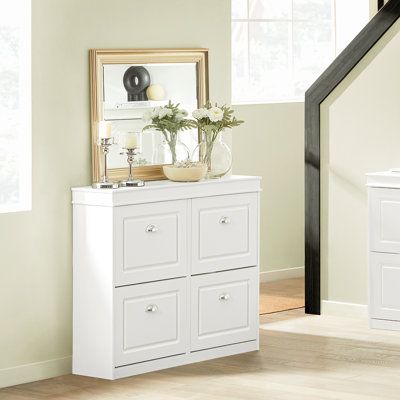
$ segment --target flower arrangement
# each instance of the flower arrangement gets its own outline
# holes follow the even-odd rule
[[[208,167],[208,177],[217,177],[225,175],[231,169],[231,154],[229,148],[224,144],[226,156],[230,160],[225,164],[228,164],[226,168],[217,172],[213,173],[212,156],[214,148],[214,144],[219,135],[224,129],[236,127],[242,124],[244,121],[239,120],[233,115],[234,111],[229,107],[225,105],[219,107],[216,103],[214,106],[208,101],[204,106],[204,107],[194,110],[192,114],[196,121],[196,125],[202,134],[201,153],[201,159]]]
[[[227,128],[232,128],[240,125],[245,121],[238,120],[233,116],[234,112],[231,108],[225,105],[219,107],[216,103],[214,107],[210,102],[207,102],[203,108],[197,109],[193,111],[192,116],[195,118],[197,127],[214,141],[217,137],[220,132]]]
[[[142,119],[150,123],[143,128],[143,131],[150,129],[154,129],[161,132],[169,146],[172,156],[172,163],[175,164],[177,160],[176,153],[176,145],[178,138],[178,132],[198,127],[193,119],[187,119],[188,114],[186,110],[179,108],[179,104],[174,104],[170,101],[165,107],[157,107],[146,111]]]

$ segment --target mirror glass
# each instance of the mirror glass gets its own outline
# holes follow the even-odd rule
[[[197,67],[195,62],[183,63],[113,64],[103,64],[103,108],[102,112],[103,118],[111,123],[112,133],[117,144],[111,147],[108,159],[108,168],[123,168],[127,166],[126,155],[121,151],[125,136],[131,132],[140,133],[149,122],[143,120],[144,113],[150,109],[168,104],[169,100],[176,104],[177,103],[191,115],[192,111],[198,107],[197,78]],[[136,166],[147,166],[171,163],[171,156],[162,133],[154,130],[147,130],[140,134],[140,155],[135,158]],[[180,134],[180,139],[187,148],[190,156],[198,143],[198,131],[194,129],[190,131],[185,131]],[[183,145],[182,150],[186,151]]]

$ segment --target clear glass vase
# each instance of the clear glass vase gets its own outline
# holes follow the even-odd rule
[[[227,174],[231,170],[232,164],[232,154],[230,148],[223,142],[221,134],[218,134],[214,141],[211,136],[203,133],[202,136],[201,141],[195,150],[192,159],[199,160],[207,165],[207,179],[214,179],[219,178]]]
[[[187,147],[184,143],[179,140],[179,136],[174,139],[169,141],[164,138],[162,139],[160,144],[156,147],[153,153],[153,164],[174,164],[185,161],[189,159],[189,151]]]

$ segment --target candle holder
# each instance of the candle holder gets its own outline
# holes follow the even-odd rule
[[[93,183],[92,187],[96,189],[114,189],[119,187],[118,183],[108,181],[107,170],[107,156],[109,152],[109,148],[114,142],[112,137],[108,138],[102,138],[98,139],[97,144],[101,149],[104,156],[104,172],[101,181]]]
[[[136,148],[127,148],[123,150],[127,151],[126,152],[128,165],[129,165],[129,172],[128,179],[125,181],[121,181],[119,184],[120,187],[143,187],[145,184],[145,182],[141,180],[137,179],[134,178],[132,170],[133,170],[132,165],[134,160],[134,156],[138,154],[140,149]]]

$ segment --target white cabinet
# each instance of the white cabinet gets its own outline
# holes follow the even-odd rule
[[[370,324],[372,328],[400,330],[400,173],[387,172],[367,174],[369,191],[369,304]]]
[[[113,379],[165,368],[258,349],[259,199],[260,179],[256,177],[235,176],[224,179],[193,183],[149,182],[142,188],[129,188],[110,190],[98,190],[86,187],[73,189],[73,268],[74,295],[73,314],[73,373],[108,379]]]

